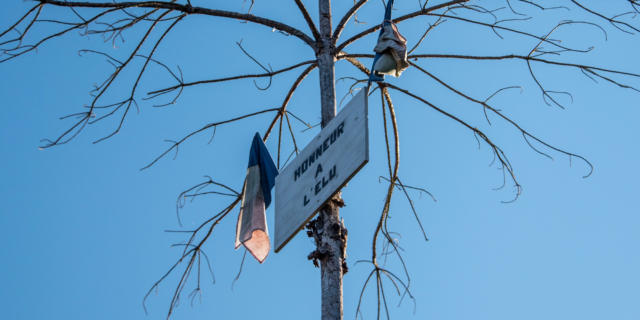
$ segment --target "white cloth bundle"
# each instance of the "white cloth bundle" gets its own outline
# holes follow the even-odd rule
[[[375,52],[381,54],[380,58],[378,59],[373,68],[373,71],[380,74],[387,74],[398,78],[404,70],[408,67],[406,39],[400,34],[395,24],[391,22],[383,24],[382,31],[378,39],[378,41],[374,49]]]

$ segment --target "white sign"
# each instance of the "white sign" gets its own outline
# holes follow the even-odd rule
[[[369,154],[367,97],[366,89],[362,89],[337,115],[300,153],[293,161],[282,170],[276,178],[275,193],[275,252],[280,251],[297,232],[302,229],[305,225],[323,205],[328,200],[335,194],[368,162]]]

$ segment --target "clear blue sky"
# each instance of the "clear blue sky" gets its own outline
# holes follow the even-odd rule
[[[390,228],[402,234],[400,245],[404,248],[417,305],[406,299],[399,308],[390,283],[387,287],[394,319],[606,319],[627,320],[640,319],[640,254],[638,142],[639,94],[586,79],[579,71],[535,66],[549,88],[572,90],[575,100],[564,110],[544,105],[522,62],[474,63],[445,60],[425,60],[420,65],[480,99],[505,85],[523,86],[496,98],[495,105],[549,142],[587,157],[596,167],[591,178],[581,179],[589,168],[555,153],[553,162],[531,150],[516,131],[492,117],[493,127],[487,125],[480,107],[462,101],[410,68],[401,78],[388,81],[406,87],[481,128],[508,152],[524,191],[516,203],[500,203],[513,197],[512,189],[492,190],[503,181],[485,144],[479,149],[472,133],[425,106],[392,92],[401,129],[401,178],[407,184],[428,188],[438,200],[435,204],[426,195],[413,194],[430,242],[424,242],[401,193],[394,198]],[[57,118],[75,112],[90,101],[89,90],[109,73],[111,66],[100,56],[76,54],[82,47],[105,50],[122,59],[142,30],[134,29],[125,34],[126,43],[105,43],[98,37],[85,38],[73,33],[43,46],[38,52],[1,65],[0,107],[0,193],[3,205],[0,210],[0,307],[3,319],[163,319],[178,277],[170,277],[148,301],[149,316],[145,316],[141,303],[146,290],[172,265],[180,252],[169,245],[183,241],[183,237],[163,230],[179,228],[175,211],[176,196],[208,175],[241,190],[251,138],[256,131],[264,132],[272,115],[261,116],[218,130],[211,145],[207,133],[185,143],[175,161],[170,156],[146,171],[138,171],[168,146],[163,139],[175,139],[207,123],[279,105],[298,70],[275,79],[270,91],[257,91],[250,80],[185,90],[177,104],[160,110],[141,100],[140,113],[132,112],[119,135],[99,144],[90,143],[115,129],[115,119],[88,127],[71,144],[38,151],[41,138],[53,138],[70,124]],[[243,254],[233,249],[236,209],[204,248],[214,264],[215,285],[204,271],[201,300],[189,301],[190,282],[174,319],[319,319],[319,271],[306,258],[314,244],[302,233],[277,255],[272,252],[263,266],[248,258],[240,280],[231,288]],[[187,81],[261,71],[234,46],[238,40],[259,59],[277,69],[314,56],[299,40],[262,27],[221,19],[193,16],[182,22],[160,47],[158,57],[174,68],[179,64]],[[370,105],[371,161],[342,192],[347,205],[341,212],[349,231],[348,260],[350,271],[344,278],[345,319],[354,319],[357,299],[370,266],[354,262],[370,258],[370,243],[387,187],[377,179],[386,172],[379,98],[375,96]],[[526,54],[531,44],[508,36],[502,41],[491,32],[449,21],[416,51],[421,53]],[[568,60],[639,72],[640,39],[605,26],[609,36],[606,42],[599,30],[587,27],[564,31],[563,36],[579,46],[596,45],[590,56],[566,56]],[[312,123],[319,122],[318,73],[313,71],[293,99],[289,109]],[[307,30],[292,1],[256,1],[254,13],[278,19]],[[190,202],[181,213],[185,228],[192,227],[226,205],[227,199],[211,198]],[[378,1],[370,1],[359,17],[370,25],[350,25],[345,37],[379,21],[383,9]],[[145,78],[140,93],[172,84],[169,75],[154,66]],[[5,28],[31,4],[13,0],[0,11],[0,28]],[[421,18],[398,26],[413,45],[429,19]],[[375,290],[366,291],[363,313],[365,319],[375,318]],[[522,26],[538,33],[548,30],[550,21],[540,18]],[[369,53],[376,39],[373,35],[349,50],[353,53]],[[110,92],[113,100],[125,96],[133,73]],[[344,61],[337,64],[337,76],[361,76]],[[305,131],[296,124],[300,144],[305,145],[319,130]],[[416,9],[416,1],[398,1],[396,15]],[[242,1],[215,2],[229,10],[242,10]],[[352,1],[335,2],[336,16],[341,16]],[[349,82],[339,82],[338,97],[345,95]],[[306,1],[313,17],[317,16],[315,2]],[[285,156],[291,151],[291,142],[285,138]],[[266,212],[273,229],[273,207]],[[275,153],[274,135],[266,144]]]

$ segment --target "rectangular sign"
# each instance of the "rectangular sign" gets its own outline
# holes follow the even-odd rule
[[[323,205],[327,201],[335,194],[368,162],[369,156],[368,125],[367,94],[366,89],[362,89],[337,115],[299,154],[293,161],[282,170],[276,178],[275,193],[275,252],[280,251],[297,232],[302,229],[305,225]]]

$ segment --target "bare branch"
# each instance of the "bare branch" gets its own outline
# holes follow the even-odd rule
[[[295,0],[295,2],[303,16],[308,26],[312,33],[315,40],[318,41],[320,40],[320,35],[315,25],[306,8],[302,2],[301,0]]]
[[[180,140],[173,142],[171,146],[154,159],[147,165],[139,170],[144,170],[152,166],[171,151],[178,148],[180,145],[190,138],[197,134],[220,125],[231,123],[261,114],[270,112],[279,111],[279,108],[271,108],[247,114],[241,116],[226,120],[207,124],[201,128],[190,133],[180,139]]]
[[[142,77],[145,71],[155,52],[159,45],[166,36],[175,26],[179,22],[186,16],[182,15],[175,19],[173,23],[168,27],[156,42],[148,56],[146,58],[143,67],[142,67],[132,88],[126,109],[122,116],[117,128],[110,134],[102,138],[95,141],[96,143],[107,139],[118,133],[122,127],[126,116],[132,104],[132,102],[135,103],[134,97],[139,84]],[[160,19],[163,17],[161,15]],[[116,108],[114,111],[118,109]]]
[[[585,158],[577,154],[569,152],[560,148],[554,146],[548,143],[524,129],[515,121],[505,115],[492,106],[487,103],[488,99],[483,101],[473,98],[450,85],[421,67],[415,64],[411,64],[416,68],[448,89],[458,95],[472,102],[481,105],[485,110],[487,109],[501,118],[518,130],[522,135],[529,146],[537,152],[548,157],[551,157],[537,149],[530,144],[528,138],[532,139],[548,148],[572,158],[571,157],[579,158],[587,164],[589,168],[589,172],[584,177],[588,177],[593,172],[593,165]]]
[[[419,10],[415,12],[404,15],[393,20],[394,24],[420,15],[425,15],[431,12],[461,3],[471,1],[469,0],[453,0],[447,2]],[[337,52],[343,51],[345,47],[351,43],[363,37],[380,29],[381,25],[377,25],[365,30],[358,34],[346,40],[341,44],[337,46],[336,51]]]
[[[67,143],[79,134],[88,123],[90,118],[95,116],[93,111],[97,108],[97,103],[100,98],[111,86],[118,77],[122,70],[126,68],[149,37],[155,26],[159,21],[161,19],[170,12],[170,10],[163,13],[153,22],[130,55],[122,64],[117,67],[114,72],[102,86],[98,88],[98,92],[89,107],[89,111],[81,113],[82,115],[81,119],[54,140],[44,140],[48,143],[40,148],[47,148],[58,145]],[[93,121],[98,121],[112,115],[121,107],[127,105],[125,115],[134,101],[132,97],[123,101],[110,105],[116,107],[110,113]],[[125,116],[123,116],[118,128],[122,125]],[[104,140],[104,138],[97,141],[96,142]]]
[[[627,33],[632,34],[635,32],[640,32],[640,29],[631,25],[628,23],[618,20],[617,21],[617,17],[628,13],[624,13],[613,17],[608,17],[600,13],[585,6],[579,2],[575,0],[569,0],[573,3],[580,8],[589,13],[602,19],[607,21],[616,28],[621,31]],[[621,27],[625,27],[634,31],[632,32]],[[629,1],[630,3],[634,4],[633,2]]]
[[[595,75],[600,76],[606,73],[635,78],[640,79],[640,74],[631,72],[582,64],[567,62],[549,60],[530,56],[512,54],[499,56],[481,56],[467,55],[445,54],[417,54],[409,56],[409,59],[432,58],[457,59],[468,60],[482,60],[486,61],[495,60],[509,60],[509,59],[526,61],[530,67],[530,62],[537,62],[551,65],[575,68]],[[621,84],[620,82],[611,80],[610,82],[624,88],[628,88],[637,91],[638,89],[632,86]]]
[[[286,24],[273,20],[253,15],[227,11],[191,6],[190,4],[184,5],[173,2],[157,1],[123,2],[101,2],[97,3],[93,2],[68,1],[48,0],[37,0],[42,4],[47,4],[64,7],[81,8],[113,8],[117,9],[136,8],[145,8],[166,9],[174,11],[179,11],[188,14],[199,14],[233,19],[255,23],[286,32],[302,40],[313,49],[315,49],[315,42],[307,35],[301,31]]]
[[[316,62],[313,60],[309,60],[298,63],[294,65],[277,70],[259,74],[248,74],[214,79],[206,80],[201,80],[192,82],[180,83],[171,87],[155,90],[148,93],[150,95],[154,96],[165,94],[178,89],[204,84],[224,82],[229,81],[243,79],[257,78],[272,77],[281,73],[293,70],[302,66],[311,64]]]
[[[273,119],[266,132],[263,139],[266,140],[269,136],[275,124],[278,120],[287,111],[286,109],[294,93],[302,82],[311,71],[317,67],[317,63],[313,63],[313,64],[307,67],[298,77],[294,82],[292,86],[288,92],[281,106],[278,110],[279,110],[278,115]]]
[[[514,199],[508,202],[514,201],[520,195],[521,187],[516,177],[513,169],[508,158],[501,148],[494,143],[485,133],[467,123],[461,119],[446,111],[436,106],[427,100],[405,89],[400,88],[391,84],[384,84],[387,86],[419,101],[423,103],[447,117],[457,122],[471,131],[474,135],[484,141],[488,145],[489,145],[500,164],[500,168],[510,177],[514,184],[516,191]]]
[[[360,0],[352,6],[345,14],[337,25],[335,29],[332,37],[332,41],[333,45],[335,45],[339,38],[347,23],[368,0]]]

